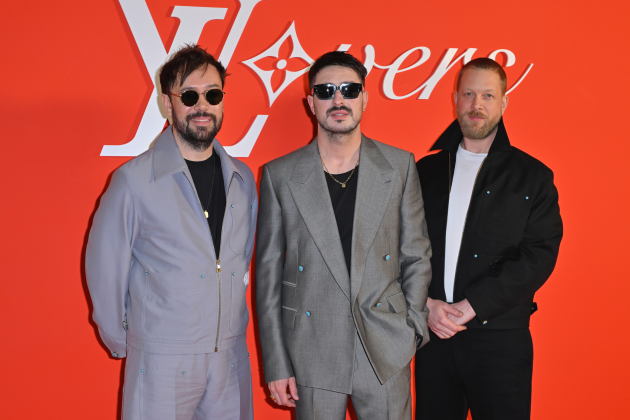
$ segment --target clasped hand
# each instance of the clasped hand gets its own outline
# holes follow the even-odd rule
[[[446,339],[453,336],[457,333],[466,329],[465,324],[477,315],[467,299],[453,304],[449,304],[443,301],[428,298],[427,305],[429,309],[428,326],[439,338]]]

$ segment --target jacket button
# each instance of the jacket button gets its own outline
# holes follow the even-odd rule
[[[477,254],[476,255],[475,253],[474,258],[477,258]]]
[[[298,270],[302,272],[303,270],[303,266],[300,265],[298,268]]]
[[[254,206],[252,204],[251,209],[254,209]]]
[[[148,276],[150,274],[148,272],[144,272],[146,273],[144,274]]]
[[[390,255],[388,254],[384,256],[384,259],[387,261],[391,260],[390,259]]]
[[[201,278],[205,278],[205,275],[201,275]]]
[[[483,323],[483,325],[486,325],[488,321],[486,319]]]
[[[309,318],[311,315],[312,314],[308,311],[306,311],[305,313]]]
[[[376,307],[379,307],[381,304],[381,302],[378,302],[376,305]]]
[[[530,198],[527,196],[524,198],[527,200]]]
[[[232,208],[236,207],[232,204],[231,207]]]
[[[186,371],[182,371],[182,375],[185,375],[186,373]]]
[[[112,355],[114,357],[118,357],[118,354],[115,352],[113,352]]]
[[[234,272],[232,272],[232,276],[235,276],[236,273]]]
[[[487,191],[487,194],[490,194],[490,191]]]
[[[139,371],[143,373],[143,372],[146,370],[142,369]]]

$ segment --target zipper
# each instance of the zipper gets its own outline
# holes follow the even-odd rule
[[[461,245],[463,241],[463,236],[464,234],[468,216],[470,208],[470,202],[466,213],[466,214],[462,231],[462,236],[460,240],[460,248],[458,253],[458,257],[456,263],[456,269],[454,275],[454,286],[456,281],[457,277],[459,258],[461,254]],[[474,192],[478,176],[484,163],[487,158],[487,157],[483,159],[483,160],[479,167],[474,181],[473,186],[471,193],[471,202],[472,200],[472,195]],[[449,200],[450,198],[450,193],[449,195]],[[455,290],[455,286],[453,289]]]
[[[221,291],[221,275],[220,256],[217,256],[216,265],[217,265],[218,291],[219,303],[219,307],[217,327],[217,333],[215,341],[215,352],[218,352],[218,345],[220,329],[222,312],[221,311],[222,306]],[[224,212],[224,216],[222,226],[222,232],[224,231],[223,226],[225,223],[228,205],[228,201],[229,193],[234,176],[234,171],[230,180],[226,194],[226,204]]]
[[[216,265],[216,269],[218,281],[219,310],[218,315],[217,329],[217,333],[215,341],[215,352],[218,352],[218,346],[221,318],[221,275],[220,256],[217,256]],[[227,213],[227,203],[232,182],[234,178],[234,171],[233,173],[228,186],[228,190],[226,193],[226,207],[224,211],[223,225],[224,226],[226,218],[225,217]],[[184,171],[184,174],[189,182],[195,193],[199,204],[203,212],[203,207],[200,200],[193,182],[186,174]],[[212,246],[216,257],[216,251],[214,248],[212,237],[209,227],[206,220],[206,227],[208,228],[208,232],[210,236]],[[223,232],[223,226],[222,227]]]
[[[219,303],[219,307],[218,309],[219,311],[217,329],[217,333],[215,343],[215,352],[218,352],[218,345],[219,335],[221,320],[221,270],[220,259],[216,259],[216,268],[218,277],[218,281]]]

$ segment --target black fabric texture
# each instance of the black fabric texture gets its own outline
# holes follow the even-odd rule
[[[337,225],[348,272],[350,275],[351,269],[351,255],[353,226],[356,198],[357,186],[357,182],[359,171],[358,165],[347,183],[345,188],[334,180],[327,172],[325,175],[327,184]],[[333,174],[334,178],[341,182],[345,182],[353,171],[349,171],[341,174]]]
[[[546,281],[554,270],[563,233],[563,227],[558,202],[558,193],[553,181],[553,172],[541,162],[511,145],[504,125],[501,119],[496,136],[476,178],[465,224],[455,276],[454,303],[467,298],[478,316],[467,323],[467,328],[504,329],[528,327],[534,304],[534,294]],[[431,260],[432,279],[429,289],[429,298],[446,301],[444,286],[445,241],[450,188],[456,163],[456,151],[464,136],[456,119],[436,142],[432,150],[442,150],[420,159],[417,164],[423,195],[426,220],[433,253]]]
[[[216,256],[219,260],[221,243],[222,227],[226,205],[226,197],[220,157],[214,150],[212,156],[204,161],[193,161],[185,160],[192,176],[202,208],[208,211],[209,215],[207,220],[212,238]],[[213,184],[213,175],[214,177],[214,187]]]
[[[416,419],[421,420],[466,420],[469,408],[473,419],[478,420],[506,419],[515,420],[529,420],[531,411],[533,352],[532,338],[528,328],[499,330],[467,329],[448,339],[441,339],[431,332],[429,342],[417,352],[415,366],[416,400]]]

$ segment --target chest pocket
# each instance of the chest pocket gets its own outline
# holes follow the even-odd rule
[[[480,219],[478,226],[478,234],[485,239],[514,244],[517,244],[522,238],[533,198],[524,194],[506,193],[489,191],[484,191]]]
[[[231,224],[230,249],[235,253],[239,255],[245,253],[248,240],[251,229],[253,214],[254,211],[251,204],[246,202],[235,202],[233,203],[228,203],[228,209],[231,220]]]

